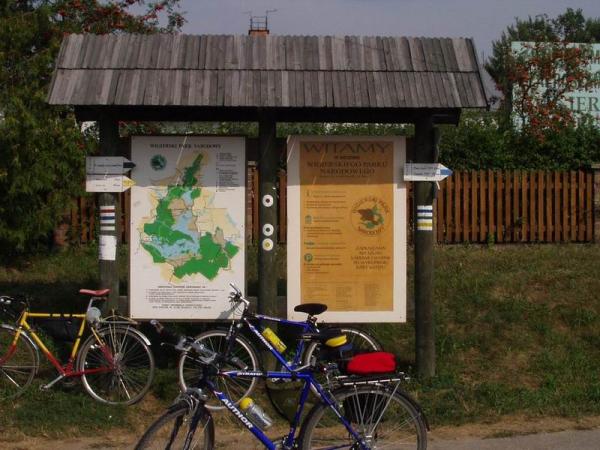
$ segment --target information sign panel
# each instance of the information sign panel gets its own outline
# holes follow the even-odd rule
[[[245,139],[238,137],[173,136],[132,137],[132,160],[136,165],[131,175],[136,183],[131,192],[130,257],[130,300],[132,317],[140,319],[227,319],[232,313],[228,298],[230,281],[243,288],[245,284],[245,232],[246,172]]]
[[[401,137],[290,137],[288,139],[288,317],[301,318],[306,315],[294,313],[293,308],[300,303],[318,302],[328,304],[328,311],[319,317],[331,322],[402,322],[406,320],[406,190],[402,175],[405,158],[405,139]]]

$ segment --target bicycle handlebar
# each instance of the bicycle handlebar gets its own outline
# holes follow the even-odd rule
[[[250,304],[250,301],[243,296],[241,291],[234,283],[230,283],[230,287],[232,288],[232,292],[229,294],[229,298],[230,302],[235,303],[243,303],[245,308],[248,308]]]

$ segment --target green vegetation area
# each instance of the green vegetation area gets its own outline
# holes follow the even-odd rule
[[[536,246],[470,246],[438,247],[435,251],[436,278],[435,284],[437,365],[437,376],[429,381],[413,381],[408,388],[423,406],[433,427],[474,422],[492,422],[511,415],[530,417],[578,417],[600,415],[600,301],[597,294],[600,290],[600,245],[540,245]],[[69,390],[59,387],[49,392],[41,392],[34,385],[22,399],[0,405],[0,430],[14,430],[31,435],[86,434],[115,427],[141,431],[177,394],[173,354],[162,348],[156,356],[159,368],[152,392],[141,404],[127,408],[106,407],[95,402],[77,387]],[[0,267],[0,292],[7,294],[28,293],[36,298],[35,306],[82,311],[87,303],[76,294],[79,287],[97,287],[96,249],[88,248],[55,255],[32,257],[25,262]],[[365,326],[383,343],[385,348],[399,355],[404,366],[411,372],[414,365],[414,328],[411,322],[404,324],[373,325]],[[256,292],[256,248],[249,248],[249,293]],[[200,332],[201,325],[177,325],[190,333]],[[53,375],[47,365],[37,380],[48,381]],[[279,273],[283,290],[285,267],[282,262]],[[126,293],[126,267],[122,267],[123,289]],[[412,290],[409,285],[409,313]]]

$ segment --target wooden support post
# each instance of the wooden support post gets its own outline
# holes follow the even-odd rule
[[[258,313],[274,316],[278,315],[277,294],[278,271],[277,262],[278,208],[278,194],[277,189],[279,158],[279,153],[276,147],[276,123],[274,117],[262,113],[259,118],[259,159],[258,163],[259,177],[259,219],[258,242]]]
[[[415,265],[415,315],[416,363],[419,377],[424,378],[435,376],[435,353],[433,303],[433,232],[432,221],[435,186],[433,182],[414,182],[414,205],[413,210]],[[435,144],[435,132],[432,117],[422,117],[415,123],[415,163],[434,163],[436,159]]]
[[[600,243],[600,164],[592,164],[591,168],[593,173],[593,243]]]
[[[98,222],[100,283],[101,288],[110,288],[109,301],[102,307],[107,311],[118,309],[119,295],[119,266],[118,249],[120,241],[120,193],[100,193],[97,197],[98,210],[101,218]],[[119,147],[119,133],[118,122],[106,114],[99,119],[99,139],[101,156],[117,156]],[[114,221],[108,220],[113,217]]]

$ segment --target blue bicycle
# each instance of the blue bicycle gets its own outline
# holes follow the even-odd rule
[[[266,338],[262,342],[283,367],[283,371],[264,371],[222,370],[223,366],[231,365],[231,357],[211,350],[191,337],[172,335],[163,329],[162,334],[177,342],[176,348],[182,352],[192,348],[198,355],[202,370],[193,387],[189,387],[166,412],[150,426],[137,444],[136,449],[214,449],[214,421],[204,402],[213,394],[229,412],[268,449],[363,449],[426,449],[428,425],[421,408],[401,387],[406,378],[402,373],[381,376],[359,377],[338,375],[334,370],[328,386],[321,385],[312,374],[318,367],[311,366],[293,367]],[[271,440],[263,430],[270,423],[241,410],[229,396],[217,388],[217,380],[223,378],[238,379],[275,378],[297,380],[304,382],[295,416],[286,435],[276,440]],[[305,333],[300,337],[302,341],[324,343],[332,338],[332,331],[325,333]],[[316,391],[320,401],[313,407],[302,422],[301,418],[311,388]],[[233,293],[233,298],[238,301],[247,301],[238,293]],[[327,371],[335,363],[319,369]]]
[[[261,326],[266,322],[276,323],[289,333],[298,336],[303,333],[325,331],[329,328],[323,324],[317,324],[317,316],[327,310],[327,305],[314,303],[298,305],[294,310],[307,314],[306,321],[293,321],[250,312],[249,303],[235,285],[231,284],[232,293],[230,297],[232,308],[237,312],[229,327],[209,330],[195,336],[194,340],[211,350],[229,357],[230,364],[225,367],[231,370],[262,371],[263,367],[259,353],[252,341],[262,346],[264,339],[275,339],[279,342],[275,344],[284,355],[290,367],[295,369],[299,367],[314,364],[316,356],[321,352],[321,343],[317,341],[306,342],[299,339],[294,347],[285,351],[277,336],[259,331],[257,324]],[[201,373],[202,365],[191,345],[181,353],[178,363],[178,380],[182,392],[192,385]],[[355,353],[382,351],[382,346],[374,337],[362,330],[346,325],[336,329],[346,335],[346,340]],[[243,379],[224,378],[217,381],[218,388],[226,393],[237,403],[252,393],[259,381],[257,378]],[[209,398],[205,405],[211,410],[223,409],[222,403],[215,398]],[[280,415],[285,416],[276,401],[272,401],[273,406]],[[318,381],[322,383],[326,380],[322,375],[316,374]],[[255,339],[250,340],[241,333],[243,332]],[[314,388],[313,393],[318,394]],[[283,370],[283,366],[277,368]]]

